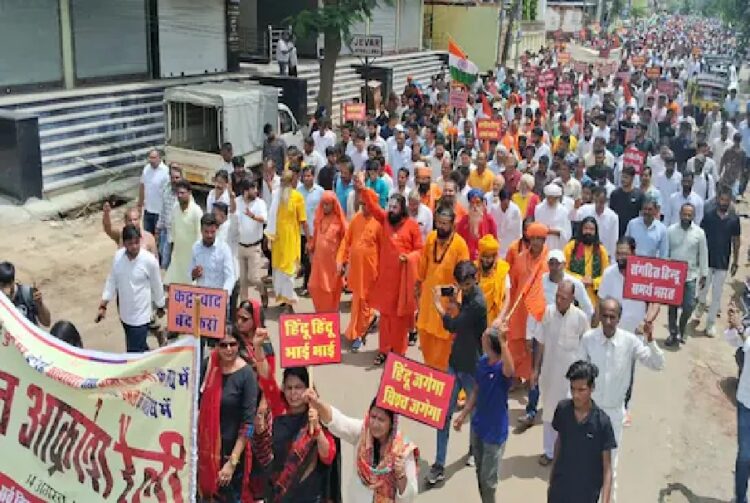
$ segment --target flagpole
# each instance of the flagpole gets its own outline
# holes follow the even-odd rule
[[[525,284],[523,289],[521,293],[517,298],[505,317],[505,320],[508,320],[512,315],[524,297],[530,289],[534,281],[536,281],[538,275],[541,269],[541,260],[535,268],[535,271],[531,279]]]

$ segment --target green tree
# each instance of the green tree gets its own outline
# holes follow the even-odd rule
[[[372,17],[373,10],[379,2],[392,5],[393,0],[323,0],[322,6],[314,10],[304,10],[289,20],[295,32],[301,36],[322,34],[324,41],[323,59],[320,63],[320,85],[317,104],[325,106],[329,114],[332,113],[332,99],[335,70],[338,57],[343,43],[349,43],[351,35],[350,29],[353,24]]]

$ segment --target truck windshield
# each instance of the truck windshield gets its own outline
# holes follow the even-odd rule
[[[204,107],[188,103],[178,102],[169,102],[169,120],[168,145],[191,150],[213,153],[218,152],[220,145],[218,134],[219,109],[212,107]]]

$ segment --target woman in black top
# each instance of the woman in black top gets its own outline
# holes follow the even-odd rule
[[[202,386],[199,415],[198,463],[200,501],[239,502],[244,482],[248,483],[250,464],[245,462],[248,439],[248,430],[253,422],[256,414],[258,389],[255,373],[240,355],[242,339],[228,333],[211,353]]]
[[[327,498],[338,499],[330,490],[330,468],[336,456],[336,444],[331,434],[321,426],[316,409],[309,407],[303,396],[305,391],[309,388],[309,374],[305,367],[291,367],[284,370],[282,387],[286,410],[284,414],[274,418],[272,439],[273,461],[271,466],[273,483],[273,503],[322,503]]]

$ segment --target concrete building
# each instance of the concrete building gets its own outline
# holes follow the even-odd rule
[[[72,88],[90,84],[131,81],[226,72],[236,66],[236,21],[241,0],[4,0],[0,9],[0,45],[3,49],[0,59],[0,87],[5,93],[60,88]]]

